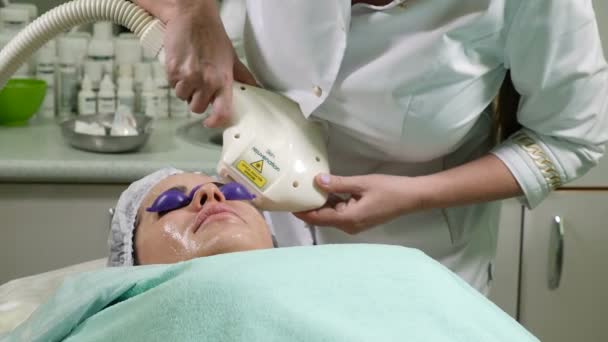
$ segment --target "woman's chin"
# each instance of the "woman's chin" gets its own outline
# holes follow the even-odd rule
[[[248,239],[244,236],[218,236],[216,240],[211,244],[204,247],[200,254],[202,256],[209,256],[230,253],[242,252],[263,249],[272,248],[272,245],[268,245],[263,243],[255,243]]]

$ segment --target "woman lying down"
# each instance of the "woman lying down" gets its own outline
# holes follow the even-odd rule
[[[522,327],[454,274],[419,251],[402,247],[371,245],[332,245],[273,249],[272,237],[264,218],[242,195],[206,176],[166,168],[134,183],[121,195],[112,224],[110,266],[120,266],[69,278],[53,297],[6,338],[10,341],[226,341],[538,341]]]

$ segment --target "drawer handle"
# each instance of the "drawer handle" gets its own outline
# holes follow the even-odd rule
[[[108,212],[109,216],[109,219],[108,230],[111,230],[112,220],[115,213],[115,208],[109,208]]]
[[[555,290],[559,287],[561,280],[564,255],[564,223],[562,217],[555,215],[553,228],[551,232],[549,248],[549,253],[548,288],[551,290]]]

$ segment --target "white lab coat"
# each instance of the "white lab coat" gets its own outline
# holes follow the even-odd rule
[[[248,64],[262,85],[290,97],[299,104],[305,116],[327,123],[332,174],[349,176],[376,173],[411,176],[433,173],[467,162],[491,151],[506,164],[524,190],[523,203],[533,208],[554,188],[584,174],[603,154],[608,135],[607,119],[608,70],[604,57],[590,0],[408,0],[397,0],[386,6],[378,7],[361,4],[351,7],[350,0],[247,0],[247,19],[244,36]],[[490,278],[489,272],[495,253],[499,203],[487,203],[442,210],[432,210],[405,216],[354,236],[326,227],[307,228],[303,223],[285,214],[272,214],[271,218],[279,245],[322,243],[387,243],[419,248],[449,267],[482,292],[487,292]],[[488,107],[500,88],[507,69],[511,69],[514,83],[522,98],[517,118],[524,128],[510,139],[492,150],[490,139],[491,119]]]

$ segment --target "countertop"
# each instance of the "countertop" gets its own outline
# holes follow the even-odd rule
[[[37,183],[69,183],[124,184],[129,183],[163,167],[171,166],[189,171],[200,171],[211,174],[215,173],[216,164],[220,157],[221,147],[210,144],[189,142],[176,133],[179,128],[196,121],[196,119],[173,119],[157,120],[154,124],[154,130],[148,142],[139,151],[120,154],[106,154],[81,151],[70,146],[63,138],[59,124],[54,121],[34,119],[26,127],[0,127],[0,182]]]
[[[127,184],[163,167],[171,166],[188,171],[199,171],[214,175],[217,162],[220,157],[221,147],[200,141],[194,142],[177,133],[179,128],[200,123],[198,119],[166,119],[155,121],[152,135],[146,145],[137,152],[118,154],[105,154],[82,151],[69,146],[61,134],[60,127],[54,120],[41,121],[33,120],[28,126],[18,127],[8,127],[0,126],[0,183],[62,183]],[[608,158],[603,158],[602,162],[584,177],[566,185],[565,188],[578,187],[591,187],[608,188]]]

